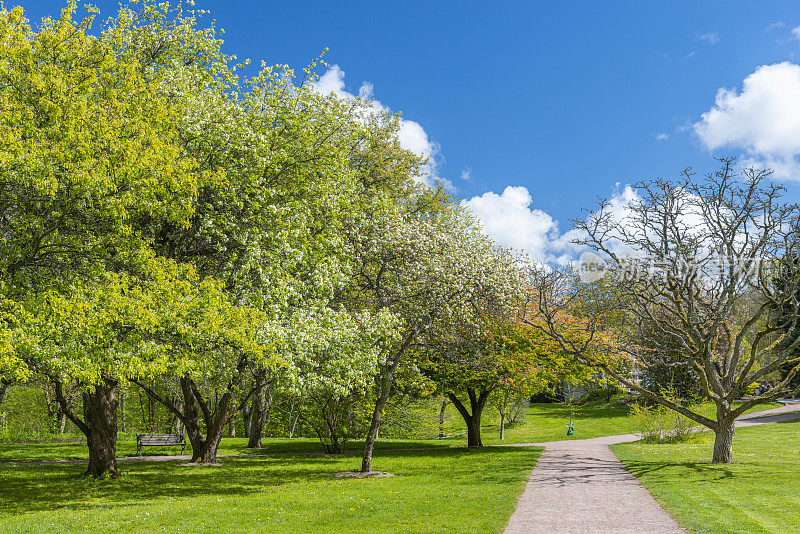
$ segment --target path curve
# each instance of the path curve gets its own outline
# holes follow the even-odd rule
[[[641,438],[635,433],[589,439],[522,444],[544,446],[545,450],[540,457],[505,531],[506,534],[541,533],[657,533],[669,534],[685,532],[607,447],[612,444],[635,441]],[[748,414],[737,421],[736,427],[742,427],[800,419],[800,404],[790,405]]]

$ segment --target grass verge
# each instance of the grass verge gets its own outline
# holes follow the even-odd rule
[[[707,433],[703,442],[690,444],[656,445],[633,443],[615,445],[611,447],[616,455],[666,509],[689,531],[698,533],[741,532],[800,532],[800,494],[797,490],[798,473],[800,473],[800,421],[785,423],[776,423],[737,430],[734,441],[734,458],[732,464],[712,464],[713,434]]]

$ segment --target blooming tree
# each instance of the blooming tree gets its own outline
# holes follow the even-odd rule
[[[739,176],[733,159],[722,159],[720,169],[700,180],[687,170],[680,182],[657,180],[638,185],[638,196],[621,216],[615,215],[604,200],[588,219],[577,224],[578,243],[594,249],[607,263],[612,291],[592,293],[592,284],[576,283],[574,276],[559,270],[533,271],[532,314],[545,324],[545,330],[569,353],[590,364],[598,366],[631,389],[715,431],[714,463],[731,462],[735,419],[754,406],[771,401],[789,392],[788,386],[800,367],[796,354],[800,316],[798,254],[798,206],[781,201],[782,187],[768,182],[769,172],[747,169]],[[674,365],[674,345],[680,347],[680,358],[700,380],[703,395],[717,405],[716,418],[709,418],[675,402],[663,394],[648,389],[610,364],[614,356],[626,357],[640,367]],[[757,396],[735,406],[734,402],[749,385],[783,369],[783,377]],[[620,314],[627,322],[619,331],[621,342],[611,347],[602,336],[609,315]],[[644,334],[640,328],[658,329],[659,337],[670,341],[666,348],[642,346],[634,342]],[[589,335],[569,337],[569,333],[579,330]]]

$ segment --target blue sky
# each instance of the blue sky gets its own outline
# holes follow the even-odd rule
[[[616,1],[612,2],[274,2],[197,0],[196,7],[211,10],[211,16],[226,32],[226,50],[243,58],[302,67],[328,46],[327,62],[339,69],[327,77],[335,90],[357,93],[366,81],[378,102],[420,125],[415,142],[434,154],[436,175],[452,182],[455,194],[477,210],[495,238],[538,254],[557,254],[557,241],[583,209],[590,207],[597,195],[624,194],[625,185],[654,176],[676,177],[689,164],[699,171],[713,170],[712,154],[737,154],[747,161],[777,166],[793,200],[800,197],[797,157],[800,153],[800,66],[800,29],[800,3],[787,1],[669,2]],[[62,2],[20,1],[31,19],[58,12]],[[114,14],[116,2],[98,1],[104,15]],[[729,91],[717,102],[717,92],[724,87]]]

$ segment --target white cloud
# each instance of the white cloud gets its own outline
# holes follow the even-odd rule
[[[557,238],[558,228],[557,222],[548,214],[538,209],[531,209],[532,197],[527,188],[520,186],[507,186],[501,195],[491,192],[461,201],[461,205],[469,208],[480,221],[487,235],[503,246],[528,253],[533,261],[543,261],[547,259],[549,244]]]
[[[439,155],[439,145],[429,137],[427,133],[419,123],[410,120],[400,119],[400,126],[398,134],[399,140],[402,147],[428,159],[428,163],[423,170],[423,174],[415,179],[427,185],[432,185],[438,180],[451,191],[455,190],[454,185],[448,180],[438,176],[436,159]],[[359,97],[366,99],[372,99],[371,106],[375,113],[385,112],[389,109],[374,97],[374,87],[371,82],[363,81],[356,95],[347,91],[345,85],[345,72],[337,65],[332,65],[319,79],[314,85],[315,89],[322,93],[333,93],[344,100]]]
[[[460,177],[461,179],[467,181],[471,180],[471,173],[472,171],[470,167],[467,167],[462,170]]]
[[[574,229],[560,234],[558,221],[544,211],[533,207],[533,199],[528,189],[522,186],[507,186],[501,194],[490,192],[461,201],[461,205],[469,208],[481,223],[486,234],[502,246],[512,248],[529,256],[532,261],[539,263],[554,263],[565,265],[575,261],[585,248],[572,243],[573,240],[580,237],[580,233]],[[627,207],[637,196],[635,191],[629,186],[622,188],[617,183],[617,189],[610,199],[608,209],[614,218],[622,220],[627,212]]]
[[[656,140],[661,141],[663,141],[669,139],[669,135],[667,133],[661,132],[655,136]]]
[[[800,41],[800,26],[797,26],[791,30],[792,38],[792,39]]]
[[[708,111],[702,114],[701,120],[693,125],[695,132],[703,144],[710,150],[729,148],[745,151],[749,163],[775,168],[777,177],[800,179],[796,171],[798,167],[797,158],[800,154],[800,66],[786,62],[759,67],[744,80],[741,91],[723,88],[718,91],[715,105]]]
[[[711,45],[719,43],[719,36],[717,32],[709,32],[698,35],[697,40],[703,40],[708,41]]]
[[[533,199],[527,188],[520,186],[508,186],[500,195],[490,192],[462,201],[461,205],[469,208],[482,224],[485,233],[499,244],[527,254],[534,263],[547,266],[576,264],[583,253],[593,249],[574,243],[585,239],[585,230],[572,229],[560,234],[558,221],[542,210],[532,207]],[[707,237],[714,232],[706,224],[696,196],[685,197],[679,208],[679,223],[682,230],[700,239],[699,259],[710,261],[718,254]],[[631,211],[631,206],[642,200],[639,194],[633,187],[617,183],[615,189],[607,200],[602,211],[588,215],[589,227],[594,217],[607,218],[629,231],[633,230],[627,220],[639,217]],[[616,229],[604,234],[604,246],[619,256],[641,257],[642,251],[634,247]],[[657,241],[660,237],[647,231],[651,238]]]

